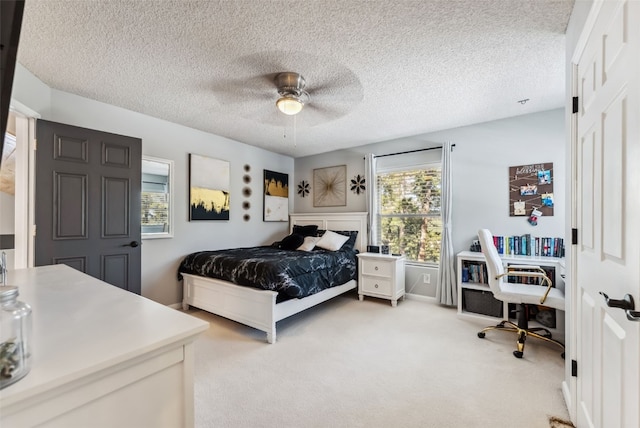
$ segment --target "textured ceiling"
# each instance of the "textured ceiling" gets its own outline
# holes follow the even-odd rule
[[[565,101],[565,31],[574,0],[382,0],[360,1],[338,0],[290,1],[268,0],[216,1],[27,0],[17,60],[50,87],[153,116],[277,152],[297,157],[561,107]],[[272,78],[281,71],[294,71],[304,75],[311,98],[301,113],[294,117],[279,114],[274,104],[278,96]]]

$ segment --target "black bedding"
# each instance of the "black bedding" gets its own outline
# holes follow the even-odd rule
[[[285,298],[302,298],[331,287],[343,284],[356,278],[356,251],[352,249],[333,251],[317,249],[312,251],[286,250],[267,246],[210,251],[201,251],[190,254],[184,258],[180,265],[178,275],[180,280],[182,273],[191,274],[225,280],[240,285],[275,291]]]

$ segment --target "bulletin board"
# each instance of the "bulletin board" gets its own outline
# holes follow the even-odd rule
[[[535,208],[541,212],[543,216],[553,216],[554,210],[553,175],[553,163],[538,163],[536,164],[522,165],[509,167],[509,207],[510,216],[529,216]]]

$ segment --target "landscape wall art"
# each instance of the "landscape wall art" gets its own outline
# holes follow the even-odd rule
[[[229,162],[194,154],[190,154],[189,162],[190,194],[190,221],[197,220],[229,220],[230,204],[229,199],[230,177],[230,166]]]

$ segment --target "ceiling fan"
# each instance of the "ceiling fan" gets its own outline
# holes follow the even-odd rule
[[[335,120],[350,113],[364,98],[362,85],[356,75],[346,67],[329,59],[301,52],[292,52],[271,51],[257,53],[238,58],[223,69],[224,76],[234,76],[216,78],[213,88],[220,110],[226,114],[239,116],[252,121],[280,127],[287,123],[287,115],[295,115],[298,127],[311,127]]]

